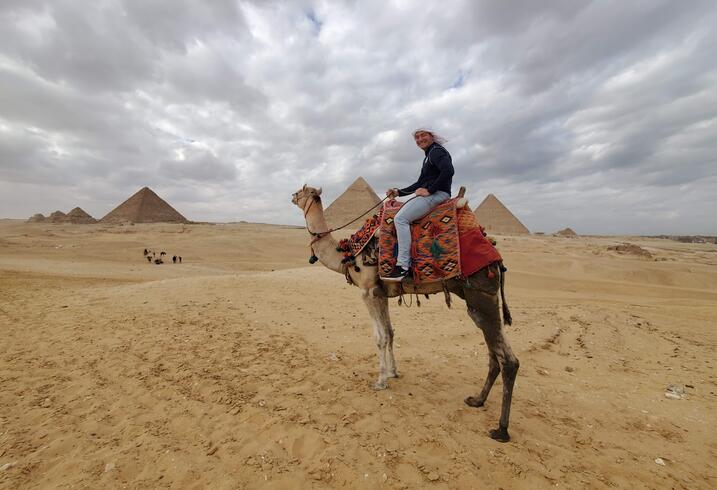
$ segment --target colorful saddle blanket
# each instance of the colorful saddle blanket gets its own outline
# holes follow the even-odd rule
[[[412,243],[411,251],[413,280],[417,283],[433,282],[460,276],[468,276],[496,261],[502,260],[500,254],[485,236],[472,211],[467,206],[456,208],[457,199],[451,199],[435,208],[425,216],[413,222],[411,227]],[[375,235],[378,241],[378,267],[380,276],[385,276],[391,273],[396,264],[397,252],[397,242],[394,218],[403,203],[396,201],[390,201],[385,203],[380,212],[368,219],[364,225],[343,244],[346,255],[357,256]]]
[[[455,200],[449,200],[435,208],[426,215],[413,223],[411,227],[411,252],[413,280],[418,283],[452,278],[461,275],[458,226],[456,213]],[[395,267],[398,249],[394,219],[403,204],[394,200],[384,207],[379,240],[379,276],[389,275]]]

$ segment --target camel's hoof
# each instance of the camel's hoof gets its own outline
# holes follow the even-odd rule
[[[495,440],[501,442],[505,443],[510,441],[510,436],[509,436],[507,428],[501,427],[490,431],[490,437]]]
[[[464,401],[468,406],[475,407],[480,407],[484,406],[484,400],[482,400],[477,397],[469,396]]]
[[[372,387],[375,391],[379,391],[387,389],[388,387],[387,383],[385,381],[383,382],[378,382],[374,383]]]
[[[397,379],[400,378],[400,377],[399,373],[395,372],[392,373],[388,375],[389,378],[393,378]]]

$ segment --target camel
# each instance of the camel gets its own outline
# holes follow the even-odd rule
[[[468,397],[463,401],[474,408],[483,406],[498,375],[502,373],[503,389],[501,413],[498,428],[490,431],[490,437],[503,443],[510,440],[508,429],[513,389],[519,366],[519,362],[503,332],[498,295],[502,295],[503,271],[499,264],[494,263],[466,278],[415,285],[411,280],[398,283],[381,282],[376,265],[366,265],[363,257],[356,257],[358,267],[349,267],[342,262],[343,254],[337,250],[338,243],[331,234],[325,218],[321,198],[321,189],[305,186],[292,195],[292,202],[303,211],[307,229],[312,237],[310,245],[312,251],[311,264],[317,260],[329,269],[342,274],[362,291],[362,298],[373,320],[375,341],[378,348],[379,368],[378,379],[372,388],[379,390],[388,389],[387,379],[399,377],[393,352],[394,333],[389,313],[388,298],[409,294],[423,294],[427,295],[445,292],[448,303],[450,291],[466,302],[469,317],[482,330],[489,353],[489,370],[482,389],[478,395]],[[510,314],[503,297],[503,317],[506,323],[511,324]]]

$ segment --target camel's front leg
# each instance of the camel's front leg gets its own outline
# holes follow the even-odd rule
[[[388,307],[386,306],[387,319],[385,323],[384,323],[388,338],[388,341],[386,349],[387,375],[390,378],[398,378],[399,376],[398,372],[397,372],[393,349],[394,331],[390,322],[390,318],[388,318]]]
[[[387,388],[387,378],[392,377],[397,377],[397,375],[393,353],[393,331],[388,314],[388,305],[387,298],[383,297],[373,297],[365,290],[363,297],[373,321],[374,327],[374,335],[378,350],[379,364],[379,373],[377,381],[374,385],[374,389],[381,390]]]

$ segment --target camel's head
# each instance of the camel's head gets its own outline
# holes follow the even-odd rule
[[[316,202],[321,202],[320,196],[322,191],[322,188],[317,189],[304,185],[300,190],[292,194],[292,203],[296,205],[301,209],[306,210],[308,203],[312,200]]]

